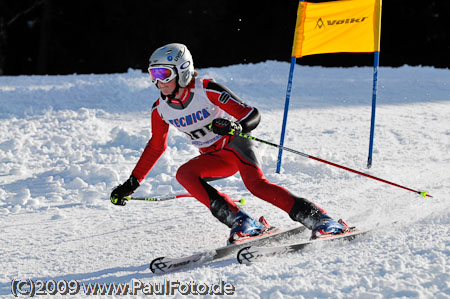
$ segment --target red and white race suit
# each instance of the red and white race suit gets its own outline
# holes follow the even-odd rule
[[[292,212],[294,203],[301,200],[300,214],[309,214],[308,208],[311,202],[294,196],[285,189],[268,181],[262,171],[257,152],[252,141],[243,138],[231,136],[223,136],[216,134],[209,129],[211,122],[217,118],[225,118],[240,123],[244,123],[248,117],[256,112],[254,108],[246,104],[228,89],[212,80],[195,78],[185,89],[180,99],[171,99],[162,96],[153,104],[151,117],[152,129],[152,135],[142,155],[132,173],[140,182],[146,177],[151,169],[167,147],[169,125],[172,125],[187,135],[193,145],[199,148],[201,154],[187,162],[178,169],[176,177],[181,185],[198,200],[211,209],[211,200],[218,196],[224,199],[232,214],[236,214],[239,210],[234,201],[227,195],[216,190],[206,183],[206,179],[227,177],[239,172],[246,187],[252,194],[282,209],[288,213]],[[231,219],[218,219],[228,225]]]

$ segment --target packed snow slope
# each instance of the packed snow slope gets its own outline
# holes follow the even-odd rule
[[[150,118],[151,106],[159,94],[146,73],[131,70],[126,74],[0,77],[0,297],[10,298],[12,279],[55,280],[75,280],[81,283],[127,283],[133,279],[155,284],[168,280],[186,283],[212,284],[222,281],[235,285],[235,295],[244,298],[450,298],[450,70],[421,67],[380,68],[373,162],[372,169],[366,169],[369,139],[372,90],[372,68],[330,68],[297,66],[295,71],[285,146],[430,194],[429,198],[290,153],[284,152],[281,175],[275,173],[278,150],[266,145],[258,144],[265,174],[269,180],[313,201],[327,210],[330,215],[363,229],[375,228],[372,233],[351,242],[339,242],[312,246],[300,253],[274,258],[249,266],[240,265],[232,258],[193,269],[158,276],[151,273],[147,264],[155,257],[185,255],[224,245],[230,230],[215,219],[207,208],[191,197],[162,202],[130,202],[124,207],[113,206],[109,200],[110,189],[127,179],[151,135]],[[214,77],[262,112],[262,121],[252,135],[275,143],[279,143],[289,63],[270,62],[198,70],[201,77]],[[186,192],[175,179],[177,168],[199,153],[182,134],[171,128],[168,149],[134,195],[141,196],[164,196]],[[245,211],[255,216],[265,215],[270,223],[283,229],[297,225],[284,212],[249,194],[237,175],[214,182],[214,186],[236,199],[246,198]],[[295,240],[309,239],[307,232]],[[80,291],[78,297],[86,296]]]

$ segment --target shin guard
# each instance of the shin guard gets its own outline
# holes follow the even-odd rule
[[[210,211],[212,212],[213,216],[217,218],[221,222],[231,228],[235,218],[235,214],[239,211],[239,207],[236,207],[237,211],[234,214],[225,198],[214,188],[207,183],[202,179],[200,179],[203,186],[207,192],[210,198]]]
[[[301,223],[309,229],[312,229],[319,220],[321,216],[326,212],[320,208],[310,201],[304,198],[293,196],[295,202],[289,214],[290,218],[296,221]]]

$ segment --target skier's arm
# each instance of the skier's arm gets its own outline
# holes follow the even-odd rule
[[[238,123],[241,127],[243,133],[247,133],[251,131],[257,127],[260,121],[260,115],[257,109],[248,105],[242,101],[239,97],[226,87],[219,83],[212,81],[205,81],[204,83],[207,95],[211,102],[218,106],[229,114],[236,118]]]
[[[152,120],[152,136],[146,146],[142,154],[133,171],[132,170],[132,175],[140,182],[142,182],[148,174],[157,161],[167,148],[167,140],[168,136],[169,126],[161,117],[158,112],[156,108],[157,102],[153,105],[151,118]]]
[[[251,131],[256,128],[259,124],[261,117],[258,110],[257,109],[253,107],[253,111],[246,117],[245,118],[238,121],[242,128],[242,132],[245,133],[247,133]]]
[[[127,203],[124,197],[130,195],[140,186],[140,182],[144,179],[167,147],[168,124],[164,122],[158,113],[156,107],[158,102],[156,102],[153,107],[152,112],[152,136],[128,180],[113,189],[110,198],[111,202],[116,205],[123,206]]]

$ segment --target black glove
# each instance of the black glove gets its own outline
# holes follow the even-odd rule
[[[214,133],[224,136],[227,135],[238,135],[242,130],[242,128],[240,124],[234,122],[227,119],[219,118],[216,119],[215,118],[211,124],[211,128]]]
[[[127,200],[123,198],[130,195],[140,186],[139,182],[136,177],[135,178],[132,174],[129,179],[125,182],[119,186],[115,187],[111,194],[110,198],[111,202],[115,205],[118,205],[125,206],[127,201]]]

